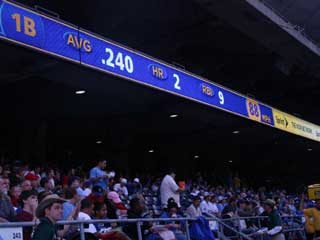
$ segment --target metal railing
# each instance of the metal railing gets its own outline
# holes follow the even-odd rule
[[[198,220],[195,218],[140,218],[136,219],[119,219],[91,220],[83,220],[63,221],[59,221],[55,224],[60,225],[77,225],[79,229],[80,237],[81,240],[85,240],[85,224],[106,223],[135,223],[136,225],[138,240],[142,240],[143,236],[141,226],[145,222],[178,222],[183,223],[184,227],[184,233],[187,240],[190,240],[189,223]],[[262,221],[268,217],[257,216],[259,217],[236,217],[227,219],[223,219],[215,217],[205,218],[209,221],[216,221],[218,225],[217,231],[215,231],[219,239],[240,239],[249,240],[256,239],[258,237],[262,240],[263,236],[258,236],[253,233],[247,233],[239,228],[240,224],[238,223],[242,220],[247,221],[257,221],[258,227],[257,229],[261,228],[262,224],[261,220]],[[33,227],[39,223],[39,221],[34,222],[14,222],[0,223],[0,228],[30,227]],[[298,227],[292,228],[284,227],[282,232],[285,234],[297,232],[301,232],[305,235],[305,231],[304,224],[302,223]],[[227,229],[234,233],[234,236],[225,236],[224,230]],[[233,227],[228,225],[227,221],[232,221],[237,224]],[[297,217],[293,216],[282,218],[291,218],[292,220]]]

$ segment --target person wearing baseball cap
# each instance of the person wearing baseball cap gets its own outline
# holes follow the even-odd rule
[[[283,233],[282,232],[282,223],[280,215],[276,208],[276,203],[275,201],[271,199],[268,199],[264,202],[263,207],[264,209],[266,214],[268,217],[268,233],[271,237],[272,240],[285,240],[285,237]]]

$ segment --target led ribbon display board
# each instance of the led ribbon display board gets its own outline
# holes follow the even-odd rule
[[[6,1],[0,0],[0,38],[69,60],[79,64],[105,72],[123,78],[186,98],[271,126],[305,137],[318,141],[320,141],[320,127],[281,112],[266,105],[237,93],[222,86],[208,81],[200,77],[174,67],[150,57],[120,45],[61,21],[41,14],[16,4]],[[285,125],[282,124],[285,117]]]

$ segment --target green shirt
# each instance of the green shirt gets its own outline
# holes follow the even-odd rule
[[[279,214],[277,210],[273,210],[268,216],[268,228],[269,230],[277,226],[282,226],[282,222]]]
[[[32,240],[53,240],[57,239],[56,236],[56,227],[49,219],[45,217],[46,218],[40,218],[40,223],[36,228],[32,238]]]

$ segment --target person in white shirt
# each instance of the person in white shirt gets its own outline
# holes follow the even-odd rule
[[[120,183],[115,184],[113,188],[115,192],[116,192],[120,195],[125,195],[123,196],[128,197],[128,191],[126,186],[127,184],[127,179],[123,178],[121,178]]]
[[[180,192],[184,191],[184,189],[179,187],[175,181],[174,179],[176,175],[173,170],[169,170],[167,175],[163,178],[160,188],[160,194],[162,207],[165,208],[167,207],[168,201],[169,198],[173,198],[176,203],[177,203],[179,208],[181,207],[180,202]]]
[[[212,217],[212,214],[209,213],[210,196],[211,195],[207,192],[205,192],[204,195],[204,200],[201,202],[200,207],[202,214],[207,217]]]
[[[201,210],[200,207],[201,198],[199,196],[195,196],[197,197],[194,197],[193,202],[186,210],[187,215],[189,215],[187,216],[191,218],[195,218],[201,216],[202,216]]]
[[[93,214],[94,205],[93,204],[89,199],[84,199],[82,200],[81,201],[81,206],[80,211],[78,215],[78,220],[89,220],[93,219],[91,217]],[[93,224],[89,224],[89,227],[85,228],[84,227],[84,231],[90,233],[95,234],[97,233],[97,229],[96,228]]]
[[[209,214],[217,216],[218,214],[219,216],[219,210],[217,206],[216,199],[215,195],[212,194],[210,197],[209,208]]]

